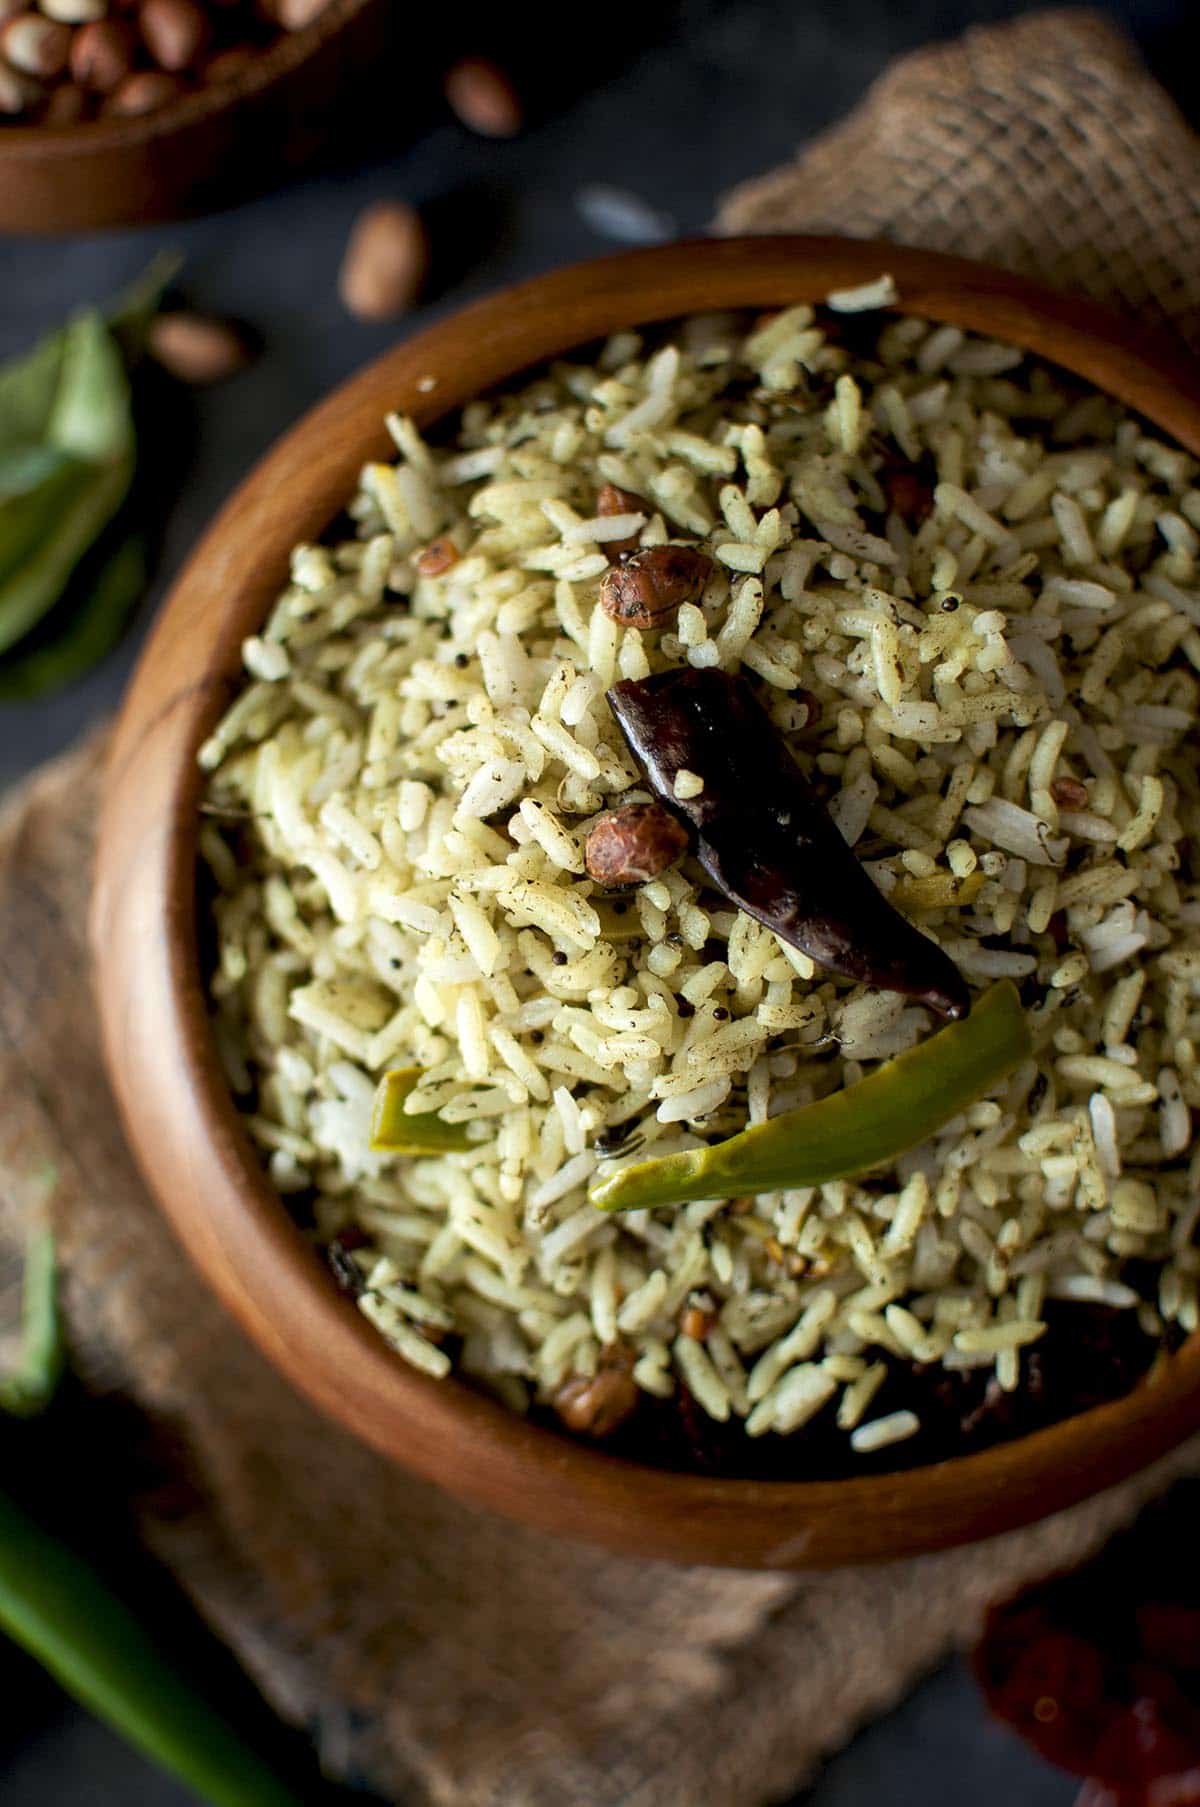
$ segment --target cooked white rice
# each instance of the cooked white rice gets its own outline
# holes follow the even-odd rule
[[[1200,907],[1183,875],[1198,819],[1194,745],[1200,642],[1196,464],[1121,410],[1013,351],[907,318],[885,317],[871,354],[850,358],[804,306],[753,323],[695,318],[669,338],[620,333],[591,361],[564,361],[515,392],[467,406],[452,441],[426,446],[408,421],[391,422],[400,459],[364,469],[348,542],[296,549],[291,582],[244,653],[249,683],[200,754],[210,781],[201,849],[219,889],[213,994],[219,1042],[270,1174],[282,1193],[312,1193],[319,1238],[364,1229],[362,1309],[401,1355],[436,1374],[458,1364],[519,1410],[596,1371],[619,1343],[640,1388],[665,1397],[681,1380],[713,1419],[744,1418],[750,1434],[796,1429],[829,1406],[862,1453],[914,1434],[912,1413],[866,1418],[890,1357],[992,1369],[1011,1390],[1050,1297],[1139,1309],[1149,1330],[1197,1324],[1195,1107],[1200,1103]],[[1011,974],[1029,1000],[1037,1059],[878,1179],[610,1218],[587,1204],[588,1182],[632,1150],[668,1153],[814,1100],[932,1031],[929,1013],[898,997],[834,981],[710,890],[690,858],[624,897],[603,894],[582,868],[587,826],[614,801],[646,798],[603,696],[611,683],[682,663],[748,673],[883,891],[949,952],[974,986]],[[597,604],[607,538],[636,534],[644,547],[686,535],[715,561],[704,595],[661,638],[618,627]],[[472,1151],[435,1159],[382,1158],[367,1147],[372,1092],[389,1067],[424,1069],[408,1108],[479,1126]],[[882,457],[936,467],[934,512],[911,533],[880,487]],[[606,481],[648,499],[646,513],[599,518],[595,498]],[[440,575],[421,575],[416,556],[434,536],[450,536],[459,558]],[[1159,1295],[1149,1303],[1121,1277],[1131,1257],[1158,1265]],[[836,298],[845,311],[893,299],[884,283]],[[1086,806],[1059,807],[1054,788],[1065,777],[1086,786]]]

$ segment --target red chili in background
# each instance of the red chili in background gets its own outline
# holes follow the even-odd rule
[[[1195,1530],[1200,1483],[1182,1483],[1088,1564],[1038,1585],[990,1612],[973,1666],[988,1706],[1052,1763],[1086,1779],[1075,1807],[1200,1807],[1200,1576],[1195,1559]]]

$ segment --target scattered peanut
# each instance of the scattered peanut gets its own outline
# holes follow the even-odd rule
[[[694,602],[701,594],[713,568],[711,559],[693,548],[669,544],[634,552],[626,561],[611,568],[605,575],[600,590],[600,603],[606,614],[623,625],[642,629],[663,630],[671,625],[684,602]]]
[[[606,482],[597,493],[596,513],[602,517],[626,514],[641,513],[649,518],[654,511],[653,507],[640,495]],[[610,559],[615,559],[636,550],[639,545],[639,536],[635,535],[629,538],[606,541],[603,549]]]
[[[331,0],[272,0],[269,10],[273,20],[285,31],[296,32],[304,29],[315,22],[327,9]]]
[[[407,310],[416,300],[427,272],[428,250],[424,227],[415,209],[400,201],[378,201],[364,210],[356,220],[342,262],[338,288],[346,308],[359,319],[374,321],[392,320]]]
[[[564,1425],[573,1432],[599,1439],[608,1435],[630,1416],[637,1404],[637,1388],[631,1373],[624,1369],[601,1366],[593,1377],[576,1376],[563,1383],[554,1396],[554,1407]]]
[[[495,64],[483,58],[469,57],[457,62],[448,70],[444,79],[444,92],[449,105],[463,125],[483,136],[502,138],[514,137],[521,129],[523,117],[520,101],[508,76]]]
[[[592,826],[585,841],[584,856],[587,873],[600,884],[612,888],[648,882],[679,860],[688,847],[690,837],[683,825],[659,804],[651,802],[625,805],[603,816]]]
[[[40,0],[40,10],[48,17],[68,25],[80,25],[103,18],[107,10],[106,0]]]
[[[40,80],[54,80],[66,70],[73,36],[68,26],[40,14],[27,12],[10,19],[0,31],[0,53],[12,69]]]
[[[139,24],[143,41],[156,64],[168,71],[178,73],[193,66],[207,49],[211,35],[211,26],[207,15],[195,0],[143,0],[139,15]]]
[[[0,61],[0,116],[20,117],[40,98],[41,90],[31,79]]]
[[[187,310],[178,310],[159,314],[152,323],[148,335],[148,349],[152,357],[175,378],[190,385],[207,385],[226,379],[245,367],[250,360],[250,350],[244,335],[230,322]]]
[[[437,576],[442,574],[459,561],[460,554],[453,541],[447,536],[440,536],[432,541],[416,558],[416,570],[423,576]]]
[[[51,126],[67,126],[75,124],[87,116],[89,104],[88,96],[83,89],[73,84],[61,84],[52,89],[46,101],[41,117],[42,123]]]
[[[184,90],[178,78],[164,71],[138,71],[127,76],[107,98],[103,110],[108,115],[129,117],[145,115],[158,110],[176,98]]]
[[[226,49],[209,58],[204,65],[203,74],[206,83],[212,85],[235,79],[243,73],[255,60],[256,53],[250,45],[236,45]]]
[[[104,19],[84,26],[75,35],[71,48],[70,67],[73,80],[82,87],[100,93],[112,93],[132,74],[137,50],[136,39],[130,26],[122,20]]]

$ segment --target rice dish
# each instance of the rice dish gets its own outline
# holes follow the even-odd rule
[[[835,1432],[846,1466],[911,1459],[926,1421],[911,1375],[986,1401],[995,1423],[1051,1363],[1055,1326],[1102,1322],[1142,1352],[1110,1385],[1124,1386],[1197,1321],[1199,910],[1189,871],[1198,804],[1193,741],[1200,660],[1197,463],[1106,397],[1014,349],[887,311],[888,285],[756,318],[711,315],[606,342],[470,405],[429,439],[393,417],[396,461],[371,465],[330,543],[296,548],[289,584],[244,652],[245,685],[199,755],[207,777],[200,845],[215,932],[212,1020],[230,1082],[270,1177],[386,1342],[429,1375],[460,1373],[521,1412],[552,1413],[583,1434],[617,1433],[641,1412],[677,1412],[739,1445]],[[887,1168],[862,1177],[610,1215],[588,1191],[624,1164],[712,1143],[853,1086],[938,1028],[919,1000],[831,974],[720,893],[690,852],[623,888],[597,882],[584,855],[592,829],[614,811],[656,802],[615,721],[607,692],[676,668],[743,678],[885,900],[947,954],[975,995],[1003,978],[1019,986],[1035,1049],[1005,1080]],[[603,602],[613,572],[667,545],[700,552],[696,592],[650,629],[624,624]],[[468,1147],[409,1159],[370,1147],[379,1083],[397,1067],[417,1074],[402,1108],[459,1127]]]

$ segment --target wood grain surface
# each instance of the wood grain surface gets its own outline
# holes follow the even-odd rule
[[[891,1477],[816,1483],[761,1483],[676,1475],[625,1463],[522,1421],[455,1380],[440,1384],[408,1368],[334,1287],[263,1176],[220,1072],[206,1018],[194,919],[198,747],[238,683],[240,642],[257,628],[286,577],[291,546],[320,534],[352,492],[363,461],[388,454],[384,412],[406,410],[424,427],[468,398],[551,355],[616,329],[701,309],[803,302],[891,271],[905,311],[1008,339],[1100,385],[1200,456],[1200,377],[1195,368],[1093,306],[1044,292],[1022,279],[948,257],[864,242],[782,237],[702,241],[623,255],[541,277],[474,306],[404,343],[336,392],[278,444],[218,516],[165,604],[123,707],[111,756],[91,923],[107,1062],[132,1146],[148,1182],[202,1274],[268,1357],[317,1405],[379,1450],[470,1500],[531,1524],[648,1556],[756,1568],[830,1566],[948,1547],[1030,1522],[1132,1473],[1200,1427],[1200,1336],[1127,1397],[1006,1446]]]

